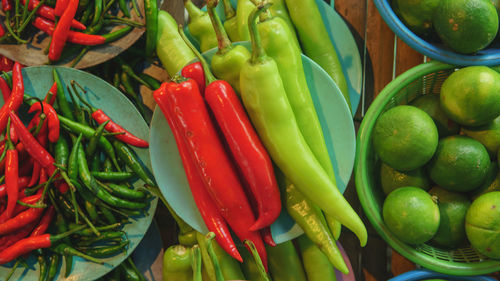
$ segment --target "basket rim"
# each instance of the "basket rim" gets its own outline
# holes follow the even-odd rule
[[[357,194],[365,214],[373,227],[382,238],[396,251],[413,262],[420,265],[425,268],[441,273],[453,275],[468,276],[486,274],[500,270],[500,260],[488,260],[479,262],[467,263],[463,263],[440,260],[429,255],[420,252],[411,246],[401,241],[394,236],[385,224],[380,213],[376,211],[376,205],[375,201],[369,199],[368,169],[367,152],[370,142],[371,135],[375,122],[391,99],[404,87],[411,83],[422,76],[442,70],[453,69],[455,66],[436,61],[433,61],[416,66],[407,71],[388,84],[375,99],[364,117],[359,129],[356,142],[355,175],[355,183]]]
[[[380,14],[385,22],[398,37],[412,48],[418,52],[439,61],[451,64],[460,65],[481,65],[494,66],[500,64],[500,49],[494,48],[486,48],[477,52],[477,54],[473,55],[460,54],[449,49],[427,42],[410,30],[398,17],[393,10],[388,0],[373,0],[374,3]]]

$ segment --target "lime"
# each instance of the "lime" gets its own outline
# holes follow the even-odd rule
[[[383,205],[383,215],[384,221],[391,232],[402,241],[411,244],[420,244],[429,241],[436,233],[438,229],[440,220],[439,210],[437,205],[429,194],[420,188],[416,187],[403,187],[395,190],[388,195]]]
[[[496,153],[500,148],[500,117],[497,118],[483,126],[462,128],[464,134],[479,141],[485,146],[489,153],[492,158],[496,157]]]
[[[403,21],[408,28],[417,34],[421,35],[426,36],[433,32],[432,21],[432,16],[439,3],[440,0],[395,0],[395,6],[397,10],[398,15]]]
[[[384,163],[382,163],[380,169],[380,176],[381,186],[385,194],[387,195],[394,190],[401,187],[410,186],[419,187],[427,191],[430,187],[429,181],[422,168],[419,168],[415,170],[405,172],[401,172],[396,170]]]
[[[438,130],[439,137],[445,137],[451,135],[458,134],[459,130],[459,126],[454,122],[450,120],[441,108],[440,103],[440,99],[439,95],[430,94],[428,95],[422,95],[413,100],[410,104],[417,107],[421,109],[430,115],[434,122]]]
[[[496,259],[500,259],[500,191],[494,191],[482,195],[473,201],[466,215],[466,223],[465,227],[467,236],[473,248],[485,256]]]
[[[433,187],[429,192],[430,195],[437,197],[440,214],[440,224],[436,234],[431,241],[440,246],[447,248],[451,248],[459,246],[465,242],[466,235],[465,234],[465,219],[466,213],[471,203],[467,197],[459,193],[451,192],[439,187]]]
[[[433,24],[437,33],[443,42],[457,52],[467,54],[473,53],[486,47],[494,40],[498,30],[499,22],[498,15],[495,6],[488,0],[441,0],[433,16]]]
[[[474,199],[483,194],[489,192],[496,191],[500,191],[500,172],[498,169],[498,165],[496,162],[492,162],[489,169],[488,170],[485,181],[483,183],[472,195],[473,200]]]
[[[481,143],[471,138],[464,136],[450,136],[440,140],[435,154],[428,166],[430,178],[438,185],[450,191],[464,192],[473,190],[477,188],[484,182],[491,162],[486,149]]]
[[[408,171],[416,169],[422,166],[430,160],[436,149],[438,141],[438,134],[436,126],[429,115],[417,107],[405,105],[401,105],[392,108],[382,114],[378,119],[373,130],[373,141],[374,147],[381,160],[390,166],[400,171]]]
[[[500,115],[500,74],[490,68],[483,66],[469,66],[461,69],[453,73],[443,83],[440,94],[440,99],[442,108],[449,118],[458,123],[465,126],[480,126],[492,121]]]

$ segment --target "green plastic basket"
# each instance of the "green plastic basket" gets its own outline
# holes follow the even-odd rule
[[[393,248],[402,255],[417,264],[428,269],[445,274],[466,276],[492,273],[500,270],[500,260],[492,260],[483,256],[469,246],[460,249],[448,250],[441,249],[428,244],[415,246],[409,245],[401,241],[392,234],[385,224],[382,217],[382,205],[385,197],[379,185],[378,178],[378,158],[374,152],[371,136],[373,128],[378,117],[387,110],[398,105],[407,104],[420,95],[431,94],[439,94],[441,86],[445,79],[455,70],[455,66],[434,61],[414,67],[398,77],[386,86],[374,101],[368,110],[362,122],[358,133],[355,166],[355,180],[358,196],[367,217],[381,237]]]

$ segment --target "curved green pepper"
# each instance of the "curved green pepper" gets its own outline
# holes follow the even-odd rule
[[[207,12],[203,11],[196,6],[191,0],[187,0],[184,4],[188,12],[189,16],[189,22],[187,26],[191,35],[198,41],[201,51],[204,52],[213,48],[217,46],[217,39],[209,17]]]
[[[183,67],[196,58],[195,54],[191,50],[184,42],[179,33],[177,24],[174,18],[168,13],[166,11],[160,10],[158,13],[158,26],[156,48],[157,54],[163,66],[171,77],[177,74]]]
[[[213,25],[218,41],[218,50],[211,59],[211,67],[214,75],[219,79],[227,81],[238,94],[240,91],[240,72],[241,68],[250,57],[250,52],[244,47],[240,45],[233,46],[230,41],[215,10],[219,0],[209,0],[207,3],[207,10]]]
[[[333,183],[336,184],[335,175],[326,145],[321,126],[307,83],[302,61],[300,47],[292,43],[296,38],[294,33],[280,17],[266,17],[260,16],[260,22],[257,26],[266,54],[272,58],[277,64],[287,96],[297,121],[297,123],[304,138],[312,152]],[[340,235],[340,223],[330,216],[326,215],[328,223],[337,240]]]
[[[230,1],[231,0],[223,0],[225,17],[224,26],[224,28],[228,35],[231,40],[231,41],[235,42],[240,41],[237,22],[236,12],[233,7]]]
[[[341,91],[350,109],[351,108],[347,82],[340,62],[336,51],[330,39],[315,0],[285,0],[290,16],[297,31],[301,45],[305,54],[321,66],[330,76],[334,80]]]
[[[299,246],[302,258],[303,263],[307,276],[308,281],[337,281],[335,271],[330,262],[323,252],[304,234],[297,239]]]
[[[259,8],[254,11],[249,19],[249,25],[251,25],[252,47],[252,57],[243,67],[240,74],[241,94],[244,105],[260,137],[275,163],[306,197],[316,204],[324,211],[353,231],[358,237],[363,247],[367,241],[367,231],[362,221],[339,191],[315,157],[305,140],[298,125],[293,111],[290,105],[275,61],[267,56],[261,44],[255,21],[256,17],[265,9],[267,5],[259,5]]]
[[[193,273],[191,265],[191,258],[190,249],[181,245],[175,245],[169,247],[165,252],[163,258],[163,264],[162,275],[164,281],[193,281]]]
[[[307,281],[305,273],[299,256],[295,249],[295,247],[291,241],[289,241],[279,244],[274,247],[265,247],[268,253],[269,259],[269,270],[274,281]]]

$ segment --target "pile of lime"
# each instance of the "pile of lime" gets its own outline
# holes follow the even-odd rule
[[[482,66],[471,66],[455,71],[443,82],[439,94],[431,94],[421,95],[406,105],[395,106],[381,114],[373,129],[372,142],[376,153],[380,161],[380,188],[386,196],[383,206],[383,219],[388,228],[399,240],[412,245],[427,243],[446,249],[455,249],[469,244],[484,256],[495,259],[500,259],[500,172],[499,168],[500,142],[500,74],[490,68]]]
[[[499,17],[498,10],[500,1],[496,0],[392,0],[392,6],[394,11],[410,30],[428,40],[434,41],[439,39],[446,45],[458,53],[469,54],[474,53],[489,46],[494,40],[497,34],[499,26]]]

